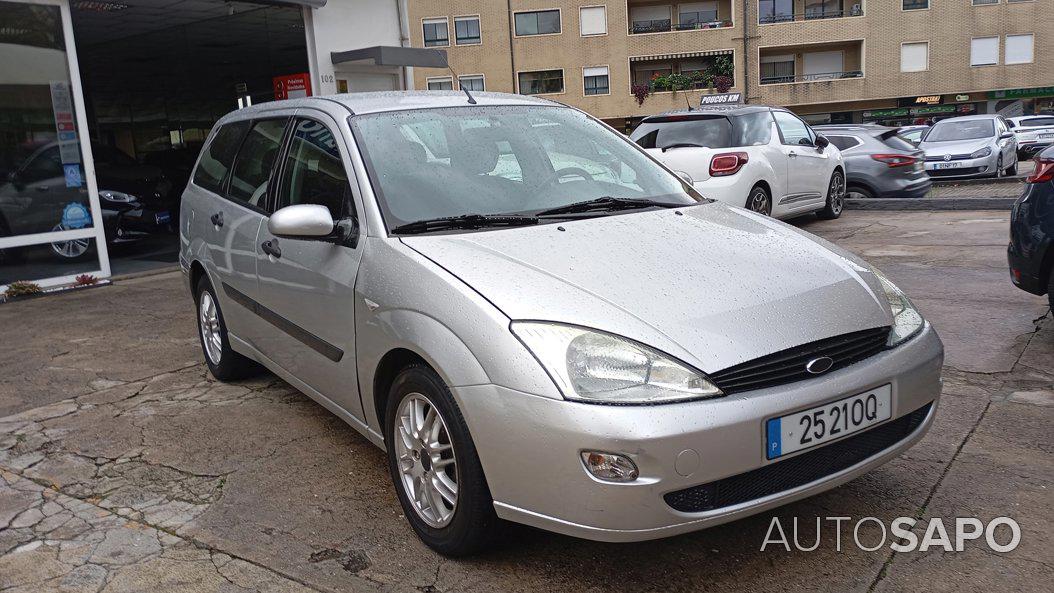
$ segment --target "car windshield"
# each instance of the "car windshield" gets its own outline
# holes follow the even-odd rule
[[[953,121],[940,122],[932,127],[924,139],[925,142],[939,142],[969,140],[994,137],[994,120],[986,119],[981,120]]]
[[[625,139],[578,111],[564,107],[532,106],[470,106],[402,111],[352,116],[349,120],[364,156],[389,229],[415,222],[449,217],[509,215],[526,216],[591,200],[646,200],[665,204],[692,205],[702,200],[701,196]],[[602,210],[588,215],[605,215]]]

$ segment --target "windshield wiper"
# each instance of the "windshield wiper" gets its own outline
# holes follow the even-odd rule
[[[661,151],[665,152],[672,149],[679,148],[695,147],[700,148],[710,148],[704,145],[688,142],[680,142],[666,145],[661,147]]]
[[[647,208],[652,207],[675,208],[687,205],[681,204],[659,202],[649,199],[617,198],[608,196],[570,204],[541,211],[535,215],[539,217],[554,216],[566,214],[583,213],[599,211],[614,211]]]
[[[458,229],[475,229],[499,227],[511,227],[538,224],[538,218],[531,216],[470,214],[456,216],[437,218],[417,221],[401,225],[390,230],[394,234],[417,234],[439,230]]]

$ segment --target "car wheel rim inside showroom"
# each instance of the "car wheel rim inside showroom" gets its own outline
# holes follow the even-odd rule
[[[219,0],[137,0],[133,3],[71,0],[0,0],[0,115],[0,288],[17,281],[32,281],[44,286],[72,283],[81,273],[100,277],[169,267],[177,265],[179,199],[200,147],[216,119],[242,104],[274,100],[276,78],[302,76],[307,85],[308,57],[302,8],[294,3],[226,2]]]

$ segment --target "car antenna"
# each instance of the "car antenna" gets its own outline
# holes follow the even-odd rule
[[[691,103],[688,97],[687,93],[683,93],[685,99],[687,104],[688,111],[690,112],[694,111]]]
[[[454,70],[452,66],[451,67],[448,62],[448,68],[453,76],[453,78],[457,80],[460,88],[468,98],[468,103],[473,105],[477,105],[477,102],[468,89],[462,86],[461,86],[459,77]]]

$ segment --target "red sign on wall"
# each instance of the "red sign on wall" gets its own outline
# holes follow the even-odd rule
[[[275,99],[280,100],[306,97],[311,95],[311,89],[309,73],[293,74],[273,77],[273,84]]]

